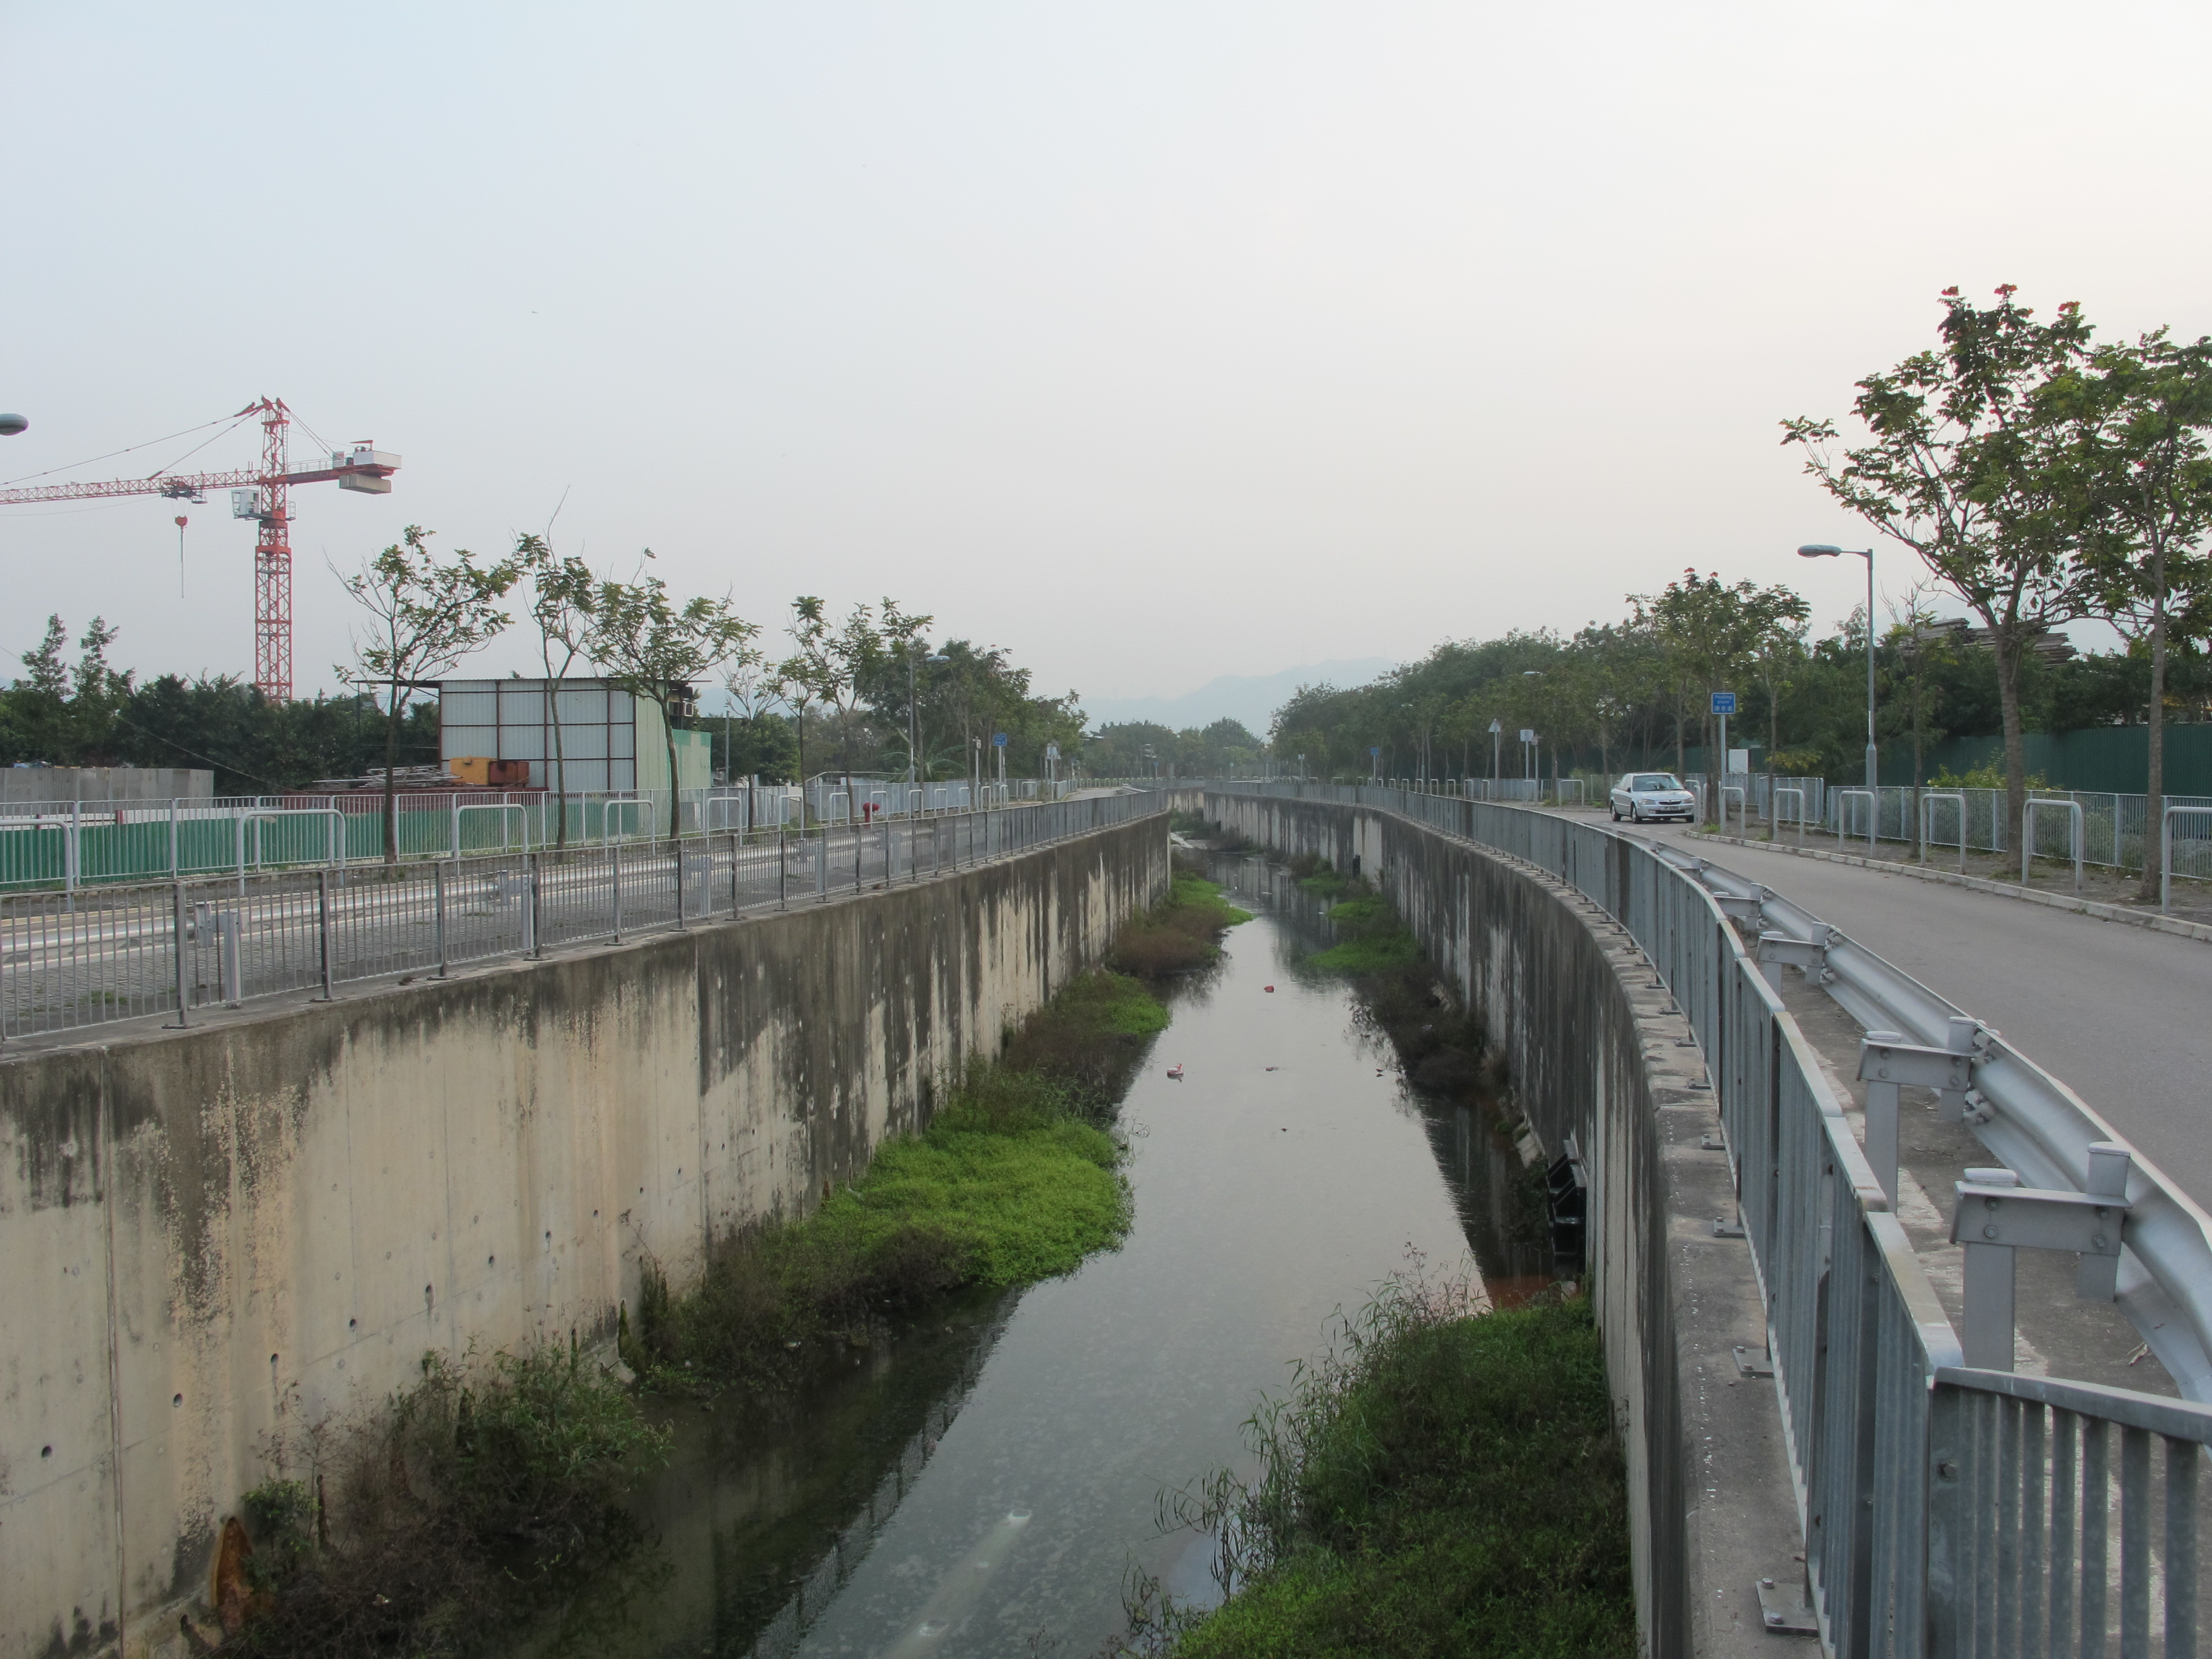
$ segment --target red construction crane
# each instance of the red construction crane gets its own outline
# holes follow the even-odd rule
[[[365,493],[390,493],[390,476],[400,467],[399,456],[375,450],[371,441],[360,441],[349,451],[332,453],[328,465],[297,471],[289,470],[287,430],[292,418],[283,401],[264,397],[239,411],[233,420],[258,413],[264,430],[261,464],[255,469],[198,474],[157,473],[144,477],[88,483],[50,485],[0,490],[0,504],[145,495],[201,501],[209,489],[231,488],[233,517],[255,519],[259,525],[255,551],[255,683],[271,701],[289,701],[292,694],[292,574],[288,490],[293,485],[335,480],[342,489]]]

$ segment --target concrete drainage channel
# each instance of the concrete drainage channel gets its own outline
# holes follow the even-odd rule
[[[2203,1502],[2196,1477],[2212,1420],[2203,1404],[2212,1263],[2207,1218],[2073,1096],[1955,1007],[1757,885],[1598,826],[1528,810],[1370,787],[1261,785],[1208,791],[1207,811],[1265,846],[1366,870],[1509,1044],[1547,1141],[1570,1127],[1586,1147],[1679,1143],[1664,1094],[1608,1047],[1600,988],[1571,973],[1571,943],[1534,912],[1539,884],[1557,914],[1571,891],[1638,946],[1710,1062],[1729,1171],[1718,1211],[1665,1180],[1674,1160],[1591,1166],[1592,1256],[1600,1310],[1639,1342],[1607,1349],[1624,1413],[1639,1498],[1656,1498],[1674,1465],[1692,1524],[1671,1528],[1657,1502],[1636,1516],[1653,1567],[1688,1584],[1686,1607],[1656,1598],[1642,1613],[1653,1652],[1729,1652],[1741,1633],[1811,1624],[1831,1651],[1908,1655],[2021,1651],[2027,1632],[2061,1633],[2070,1648],[2148,1652],[2158,1622],[2169,1653],[2194,1652]],[[1717,1367],[1689,1333],[1686,1238],[1741,1231],[1765,1304],[1763,1325],[1728,1369],[1771,1376],[1787,1459],[1776,1480],[1806,1542],[1802,1572],[1725,1547],[1771,1550],[1777,1530],[1730,1539],[1707,1517],[1755,1512],[1763,1497],[1711,1484],[1705,1394]],[[2146,1349],[2170,1370],[2187,1401],[2131,1388]],[[2025,1296],[2030,1331],[2070,1325],[2074,1337],[2022,1346],[2014,1317]],[[1978,1145],[2003,1160],[1943,1182]],[[1733,1625],[1711,1617],[1749,1589],[1758,1603]],[[1935,1091],[1939,1109],[1903,1112],[1906,1089]]]

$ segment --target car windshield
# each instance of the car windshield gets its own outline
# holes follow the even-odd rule
[[[1682,787],[1672,775],[1638,775],[1632,777],[1629,787],[1632,793],[1643,793],[1680,790]]]

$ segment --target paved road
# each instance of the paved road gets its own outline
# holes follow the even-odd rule
[[[2212,945],[1898,875],[1753,848],[1692,842],[1677,829],[1644,830],[1769,887],[1815,914],[1993,1027],[2079,1094],[2202,1205],[2212,1209]]]

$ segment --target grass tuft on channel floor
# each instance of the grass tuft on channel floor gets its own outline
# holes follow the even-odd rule
[[[1265,1406],[1247,1425],[1261,1468],[1249,1483],[1220,1473],[1182,1503],[1184,1519],[1234,1539],[1225,1565],[1233,1594],[1218,1610],[1197,1619],[1154,1603],[1137,1647],[1194,1659],[1571,1659],[1634,1654],[1636,1643],[1622,1461],[1613,1433],[1601,1346],[1586,1300],[1554,1298],[1502,1312],[1470,1313],[1465,1291],[1399,1279],[1345,1328],[1330,1355],[1303,1372],[1290,1398]]]

